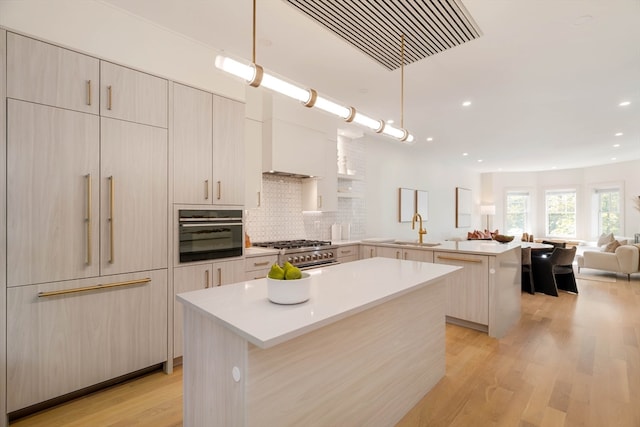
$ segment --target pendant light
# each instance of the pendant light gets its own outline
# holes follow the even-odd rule
[[[377,120],[357,111],[354,107],[342,105],[318,94],[316,90],[310,88],[308,89],[266,71],[256,61],[256,0],[253,0],[253,37],[252,60],[250,64],[222,55],[218,55],[215,60],[216,68],[243,79],[252,87],[263,87],[298,101],[308,108],[316,108],[339,117],[349,123],[353,122],[379,133],[409,142],[413,141],[413,137],[406,129],[393,127],[382,120]]]

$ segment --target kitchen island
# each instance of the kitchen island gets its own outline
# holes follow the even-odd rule
[[[268,302],[266,278],[181,294],[176,297],[184,306],[184,426],[313,426],[346,425],[388,426],[398,422],[445,374],[445,328],[446,278],[457,274],[459,267],[393,259],[373,258],[309,271],[311,275],[311,299],[305,303],[287,306]]]

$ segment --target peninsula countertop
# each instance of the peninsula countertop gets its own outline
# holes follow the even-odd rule
[[[267,279],[260,279],[179,294],[177,300],[222,324],[259,348],[269,348],[390,300],[438,281],[462,268],[453,266],[384,258],[371,258],[362,260],[311,270],[311,297],[309,301],[294,305],[279,305],[271,303],[267,297]]]
[[[501,243],[491,240],[467,240],[455,241],[425,242],[422,246],[416,240],[414,244],[409,244],[410,240],[402,240],[400,244],[395,241],[384,241],[382,239],[378,242],[373,239],[362,239],[361,244],[377,246],[387,246],[399,248],[430,250],[435,251],[454,252],[475,254],[482,255],[497,255],[511,250],[522,245],[521,241],[516,241],[508,243]]]

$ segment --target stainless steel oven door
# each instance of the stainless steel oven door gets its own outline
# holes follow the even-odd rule
[[[227,211],[181,210],[179,218],[179,259],[180,263],[187,262],[242,256],[244,243],[244,237],[242,219],[242,211]]]

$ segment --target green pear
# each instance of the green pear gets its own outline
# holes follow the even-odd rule
[[[302,276],[301,270],[294,266],[292,266],[292,267],[285,270],[285,279],[288,280],[296,280],[301,278]]]
[[[282,268],[283,268],[285,272],[289,269],[294,268],[295,268],[291,263],[287,261],[287,262],[284,263]]]
[[[272,279],[280,280],[284,280],[285,278],[285,271],[277,264],[273,264],[268,274],[268,277]]]

